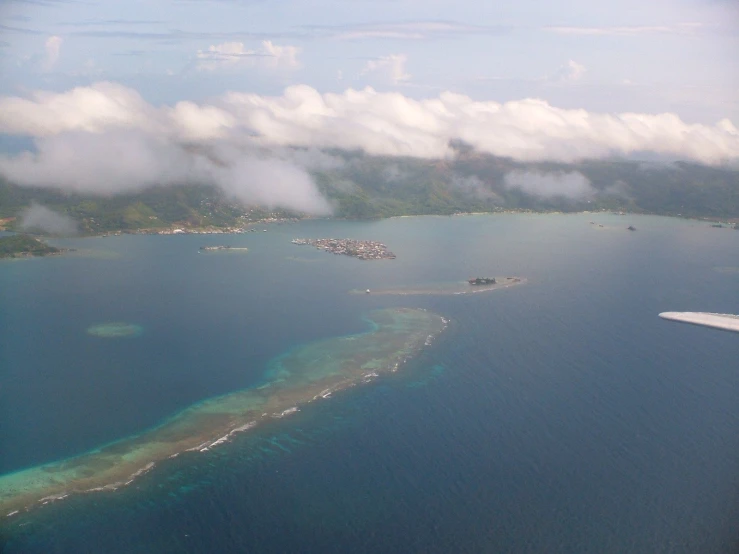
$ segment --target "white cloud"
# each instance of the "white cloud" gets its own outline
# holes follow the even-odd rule
[[[399,84],[409,81],[411,77],[406,71],[405,67],[407,60],[407,56],[402,54],[393,54],[368,61],[367,62],[361,72],[361,75],[375,74],[387,79],[394,84]]]
[[[0,128],[4,133],[43,136],[69,131],[101,132],[105,130],[120,128],[136,128],[149,131],[156,127],[157,112],[154,107],[146,103],[136,91],[116,83],[100,82],[88,87],[78,87],[63,93],[55,93],[40,91],[32,93],[30,98],[10,97],[0,97]]]
[[[45,70],[50,70],[58,61],[63,40],[60,36],[50,36],[45,42],[45,57],[43,65]]]
[[[299,67],[299,63],[297,57],[300,51],[300,48],[288,45],[284,46],[279,46],[274,44],[270,41],[262,41],[262,51],[269,56],[265,61],[269,65],[272,67],[282,67],[292,69]]]
[[[585,66],[573,60],[569,60],[566,64],[560,67],[556,73],[552,76],[551,80],[556,82],[565,83],[572,83],[580,80],[586,72],[587,70]]]
[[[581,173],[576,171],[570,172],[557,171],[553,172],[527,171],[516,170],[506,174],[504,180],[507,189],[519,189],[528,194],[545,198],[564,197],[571,200],[582,200],[595,195],[596,191],[591,185],[589,180]]]
[[[227,68],[242,63],[245,58],[257,55],[256,51],[246,49],[244,43],[240,42],[228,42],[217,45],[212,45],[206,50],[199,50],[196,55],[198,62],[198,68],[202,70],[213,70]]]
[[[77,226],[74,220],[70,217],[52,210],[42,205],[33,202],[32,205],[21,212],[20,216],[21,220],[20,225],[23,230],[35,231],[39,231],[57,235],[74,235],[77,231]]]
[[[451,156],[450,140],[459,139],[482,152],[524,160],[549,160],[564,161],[647,152],[710,163],[739,159],[739,133],[728,119],[713,125],[687,124],[674,114],[598,113],[555,107],[540,99],[526,99],[508,102],[478,101],[449,91],[420,101],[397,93],[381,93],[369,88],[322,94],[306,85],[288,87],[279,97],[230,92],[206,104],[181,102],[172,107],[155,107],[144,101],[136,91],[114,83],[99,83],[61,93],[36,92],[28,98],[0,97],[0,133],[46,137],[72,132],[93,137],[91,141],[105,141],[108,135],[131,132],[147,139],[155,151],[157,141],[169,144],[224,145],[268,151],[287,146],[358,149],[377,155],[403,155],[429,158]]]
[[[53,187],[71,191],[99,194],[111,194],[138,190],[152,186],[194,183],[218,186],[231,197],[249,204],[257,204],[271,208],[285,208],[321,215],[330,213],[331,209],[304,168],[292,161],[216,141],[206,145],[183,144],[169,139],[135,131],[111,131],[104,134],[69,132],[36,139],[36,153],[27,152],[14,157],[0,156],[0,172],[13,182],[21,185]]]
[[[241,42],[228,42],[217,45],[212,45],[206,50],[199,50],[196,55],[198,69],[206,71],[259,67],[274,69],[294,69],[300,66],[297,58],[300,51],[298,47],[288,45],[282,47],[266,40],[261,42],[261,48],[255,49],[249,49]]]

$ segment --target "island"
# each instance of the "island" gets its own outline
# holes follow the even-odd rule
[[[310,245],[322,250],[339,255],[345,255],[357,258],[361,260],[395,259],[396,255],[388,250],[385,244],[375,241],[347,239],[323,238],[325,239],[296,239],[292,240],[292,244],[303,245]]]
[[[194,456],[219,446],[233,439],[235,435],[265,423],[289,416],[317,401],[323,401],[342,390],[370,382],[383,374],[398,371],[408,361],[430,345],[447,326],[447,319],[424,309],[390,308],[370,312],[365,319],[368,329],[358,334],[330,338],[306,344],[273,358],[260,380],[241,390],[200,401],[146,430],[75,456],[5,474],[0,476],[0,516],[12,517],[21,512],[63,499],[70,495],[115,490],[126,485],[168,459],[178,456]]]
[[[23,258],[44,256],[59,255],[67,250],[51,246],[29,235],[23,234],[17,234],[5,237],[0,237],[0,258]]]
[[[659,314],[659,317],[669,320],[714,328],[727,331],[739,332],[739,315],[729,314],[723,314],[700,312],[664,312]]]
[[[480,277],[468,279],[468,283],[472,286],[492,285],[496,284],[496,278]]]
[[[143,332],[143,328],[139,325],[123,322],[109,322],[105,323],[89,326],[86,332],[90,335],[102,338],[130,338],[140,336]]]
[[[199,252],[213,252],[218,251],[241,252],[245,252],[249,251],[247,247],[236,247],[220,245],[215,246],[203,246],[199,248]]]
[[[523,284],[527,281],[521,277],[507,276],[505,277],[489,277],[469,279],[465,281],[445,282],[399,286],[381,289],[354,289],[349,291],[350,294],[379,295],[456,295],[478,293],[508,288]]]

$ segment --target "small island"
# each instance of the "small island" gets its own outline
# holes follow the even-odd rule
[[[496,278],[480,277],[468,279],[468,283],[472,286],[492,285],[496,285]]]
[[[51,246],[38,239],[26,234],[18,234],[5,237],[0,237],[0,258],[23,258],[54,255],[61,254],[67,250]]]
[[[504,277],[479,277],[464,281],[432,283],[400,286],[382,289],[358,289],[350,290],[349,294],[394,295],[459,295],[477,293],[508,288],[526,283],[526,278],[511,276]]]
[[[385,244],[375,241],[344,239],[326,238],[324,239],[296,239],[292,240],[292,244],[303,245],[310,245],[334,254],[351,256],[362,260],[395,259],[396,255],[388,250]]]
[[[223,245],[218,245],[216,246],[203,246],[199,248],[200,253],[201,252],[228,251],[235,252],[247,252],[249,248],[243,247],[235,247]]]

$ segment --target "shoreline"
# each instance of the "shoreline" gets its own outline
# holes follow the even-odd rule
[[[355,220],[357,221],[370,221],[390,219],[420,218],[423,217],[438,217],[447,218],[451,217],[472,216],[517,215],[560,215],[564,216],[575,215],[610,215],[622,217],[636,216],[637,217],[660,217],[704,223],[720,223],[724,224],[724,228],[733,229],[733,225],[739,226],[739,217],[734,217],[712,218],[705,216],[685,216],[677,214],[663,214],[647,212],[627,212],[608,210],[591,210],[571,211],[551,210],[553,211],[519,210],[502,209],[498,211],[476,212],[461,212],[449,214],[423,214],[390,216],[371,220]],[[343,221],[354,221],[354,220],[340,219],[336,219]]]
[[[443,218],[469,216],[528,215],[560,215],[564,216],[589,214],[612,215],[623,217],[633,216],[640,217],[658,217],[703,223],[721,223],[725,229],[735,230],[734,225],[739,226],[739,218],[722,218],[694,217],[654,213],[616,212],[608,210],[604,211],[594,211],[588,210],[567,212],[561,211],[502,210],[485,212],[463,212],[451,214],[422,214],[398,215],[379,218],[361,219],[355,219],[324,217],[308,217],[280,220],[261,220],[248,223],[245,227],[235,227],[231,226],[219,227],[191,228],[173,225],[169,227],[157,229],[148,228],[134,229],[120,229],[88,234],[82,234],[70,236],[34,235],[46,239],[72,239],[103,238],[128,235],[213,235],[220,234],[227,235],[246,234],[259,231],[254,226],[275,224],[280,225],[287,223],[298,223],[304,221],[325,221],[362,222],[431,217]],[[5,228],[4,232],[18,234],[21,232]]]
[[[421,309],[391,308],[372,312],[368,318],[372,325],[367,332],[310,343],[273,359],[266,373],[267,379],[248,388],[203,400],[180,411],[151,428],[72,457],[19,470],[0,476],[0,516],[4,519],[65,498],[71,495],[114,490],[126,486],[161,463],[186,452],[204,452],[230,441],[234,435],[254,428],[262,422],[287,417],[314,401],[328,398],[336,392],[372,381],[381,374],[394,372],[430,344],[446,327],[448,321],[441,316]]]

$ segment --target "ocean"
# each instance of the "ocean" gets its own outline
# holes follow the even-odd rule
[[[53,244],[77,250],[63,257],[0,262],[0,475],[64,459],[155,427],[166,418],[211,397],[259,385],[273,359],[319,341],[368,331],[367,313],[384,308],[421,308],[448,318],[450,327],[399,371],[304,406],[296,413],[258,426],[207,452],[190,452],[164,462],[123,489],[72,496],[0,521],[0,553],[107,552],[408,552],[717,553],[739,551],[739,335],[660,320],[660,311],[739,312],[739,233],[695,221],[646,216],[501,214],[472,216],[400,218],[369,222],[317,220],[265,227],[267,232],[232,235],[129,236],[57,240]],[[528,282],[508,289],[465,295],[348,295],[349,290],[399,288],[459,281],[475,276],[521,276]],[[363,261],[289,243],[300,238],[335,237],[380,240],[398,256],[395,260]],[[104,338],[87,333],[91,325],[126,322],[141,332],[126,337]],[[222,244],[249,248],[249,252],[198,252],[199,247]]]

